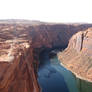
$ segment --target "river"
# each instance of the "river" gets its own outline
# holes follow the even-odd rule
[[[61,66],[58,59],[57,60],[57,56],[51,59],[49,59],[48,52],[44,52],[43,54],[42,52],[40,59],[40,63],[38,73],[38,81],[42,89],[42,92],[79,92],[77,86],[77,84],[75,78],[71,72],[63,67],[64,66]]]

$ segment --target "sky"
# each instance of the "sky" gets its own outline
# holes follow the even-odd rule
[[[66,23],[71,22],[85,22],[92,23],[92,0],[0,0],[0,19],[25,19],[34,20],[38,20],[46,22],[68,22]]]

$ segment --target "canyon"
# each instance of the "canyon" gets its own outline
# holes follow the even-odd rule
[[[0,92],[41,92],[41,88],[37,80],[38,75],[37,74],[39,63],[39,54],[43,51],[51,49],[58,48],[67,47],[64,51],[65,52],[61,52],[58,57],[63,64],[74,73],[78,74],[77,75],[82,77],[86,79],[87,80],[91,81],[92,74],[91,73],[92,69],[91,65],[91,58],[89,58],[89,56],[91,57],[91,42],[90,44],[91,38],[91,31],[87,31],[87,32],[84,30],[91,30],[92,24],[66,24],[48,23],[36,21],[18,20],[8,20],[4,21],[0,21]],[[79,61],[80,58],[79,57],[83,58],[80,60]],[[87,53],[85,56],[84,53]],[[66,55],[67,53],[67,57],[66,59]],[[80,32],[77,34],[75,33]],[[70,37],[74,36],[73,37],[73,38]],[[77,68],[78,70],[78,71],[76,70]],[[85,64],[84,62],[85,59]]]
[[[68,47],[62,52],[58,54],[59,58],[65,66],[66,67],[70,70],[78,77],[82,79],[86,80],[90,82],[92,82],[92,72],[91,74],[92,70],[92,28],[88,28],[87,30],[78,32],[77,34],[73,35],[74,36],[70,39]]]

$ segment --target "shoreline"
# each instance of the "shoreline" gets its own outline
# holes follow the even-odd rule
[[[57,53],[57,58],[59,61],[60,65],[62,65],[64,67],[74,75],[75,77],[84,81],[92,83],[92,80],[82,77],[67,67],[66,66],[66,65],[61,62],[63,61],[60,61],[59,57],[58,59],[58,55]]]
[[[76,81],[74,77],[71,72],[67,69],[65,67],[61,66],[60,61],[59,61],[57,56],[55,57],[58,59],[54,59],[54,58],[49,60],[54,61],[58,60],[59,67],[57,68],[56,68],[58,72],[62,74],[66,83],[69,90],[69,92],[75,92],[79,92],[78,87],[77,89]],[[53,66],[53,65],[52,64],[52,66]],[[54,65],[54,67],[55,67],[55,66]],[[61,69],[61,70],[60,71],[60,69]],[[70,76],[67,76],[68,75]],[[69,79],[70,79],[70,80],[69,81]],[[72,81],[72,82],[71,83],[71,81]],[[71,87],[71,85],[72,85],[72,86]],[[75,90],[76,88],[76,91]]]
[[[92,83],[92,81],[91,81],[88,79],[84,78],[80,76],[76,73],[69,69],[61,62],[60,61],[60,66],[61,65],[67,69],[68,71],[72,72],[73,75],[77,78],[85,81],[88,82]],[[61,61],[59,59],[57,60]]]

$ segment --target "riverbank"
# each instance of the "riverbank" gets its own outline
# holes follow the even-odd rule
[[[57,61],[57,64],[60,64],[60,68],[62,67],[64,67],[65,70],[67,70],[67,72],[66,71],[63,73],[64,70],[58,69],[56,68],[59,71],[62,73],[63,76],[64,76],[64,79],[68,87],[69,90],[69,92],[75,92],[77,88],[77,92],[92,92],[92,82],[89,82],[89,81],[85,80],[81,76],[79,76],[71,71],[71,70],[69,70],[65,65],[65,64],[62,63],[62,61],[60,62],[58,58],[58,54],[59,52],[57,53],[57,57],[54,56],[55,57],[50,59],[51,63],[53,63],[54,62],[55,65],[54,67],[56,66],[56,63],[55,62]],[[72,86],[72,88],[74,88],[74,90],[73,89],[71,89],[71,84],[74,81],[74,85]],[[76,86],[76,89],[74,88],[74,85]],[[69,75],[69,73],[71,74]],[[67,77],[66,75],[68,75]],[[70,75],[72,75],[71,77]],[[70,84],[69,81],[70,81]],[[68,73],[66,74],[66,73]],[[52,64],[53,65],[53,64]],[[58,67],[59,68],[59,67]],[[72,82],[71,82],[72,81]]]
[[[70,70],[61,62],[60,61],[60,65],[64,67],[74,75],[76,82],[79,92],[92,92],[92,82],[91,81],[84,78],[78,75],[71,70]]]
[[[46,52],[42,54],[40,58],[42,58],[40,60],[40,64],[38,72],[38,81],[40,85],[41,89],[42,87],[42,92],[62,92],[60,91],[65,92],[69,92],[68,88],[63,76],[62,75],[59,71],[56,71],[58,70],[54,67],[53,66],[49,58],[48,53],[46,53]]]
[[[40,59],[41,57],[40,61],[41,65],[40,63],[38,74],[38,81],[42,89],[42,92],[58,92],[56,91],[60,92],[58,91],[62,92],[60,91],[63,90],[63,92],[91,92],[92,90],[92,83],[89,82],[82,79],[77,76],[75,76],[75,74],[69,70],[68,69],[63,63],[58,60],[58,56],[56,56],[58,52],[58,50],[55,54],[55,52],[53,51],[49,54],[54,56],[50,56],[52,57],[50,58],[48,53],[50,52],[46,52],[42,53]],[[63,82],[64,84],[64,85],[62,84]],[[64,89],[69,89],[67,90]],[[52,54],[53,52],[54,54]]]
[[[92,83],[92,81],[89,80],[85,78],[80,76],[76,73],[73,71],[69,69],[61,62],[60,61],[61,66],[65,67],[68,71],[72,72],[76,78],[83,80],[87,82],[88,82]]]
[[[40,85],[42,89],[42,92],[61,92],[62,89],[62,92],[79,92],[76,81],[76,79],[72,73],[68,70],[62,66],[61,67],[60,63],[58,59],[56,55],[55,57],[55,53],[54,56],[51,58],[49,58],[49,54],[45,52],[44,51],[44,55],[42,52],[40,59],[41,57],[40,61],[41,65],[40,63],[38,74],[38,80]],[[69,90],[64,90],[67,89]]]
[[[58,56],[55,57],[51,59],[51,63],[55,62],[54,63],[54,66],[52,63],[52,66],[56,68],[56,70],[60,72],[63,76],[69,90],[69,92],[79,92],[77,85],[76,80],[73,74],[66,68],[62,65],[60,65],[60,63],[57,57]],[[56,64],[57,62],[58,67],[57,69]]]

